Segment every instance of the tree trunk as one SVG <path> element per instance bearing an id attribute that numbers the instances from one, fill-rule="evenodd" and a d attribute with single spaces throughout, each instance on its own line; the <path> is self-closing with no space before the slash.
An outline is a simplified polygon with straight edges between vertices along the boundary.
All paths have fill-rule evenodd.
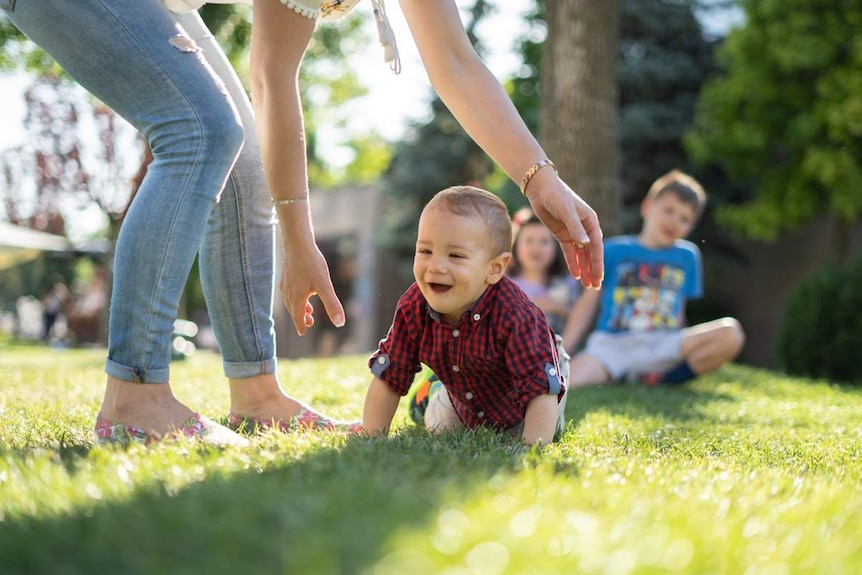
<path id="1" fill-rule="evenodd" d="M 545 17 L 549 31 L 542 54 L 540 132 L 543 145 L 552 160 L 557 164 L 562 178 L 597 211 L 605 237 L 621 233 L 621 217 L 620 155 L 618 129 L 618 95 L 616 73 L 619 34 L 618 27 L 619 11 L 618 0 L 545 0 Z"/>

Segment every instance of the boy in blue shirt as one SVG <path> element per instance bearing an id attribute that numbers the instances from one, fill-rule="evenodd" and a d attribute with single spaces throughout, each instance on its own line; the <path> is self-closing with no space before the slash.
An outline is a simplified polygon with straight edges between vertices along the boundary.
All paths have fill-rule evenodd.
<path id="1" fill-rule="evenodd" d="M 599 310 L 595 331 L 589 337 L 583 351 L 572 360 L 570 368 L 570 383 L 573 387 L 629 379 L 648 385 L 679 384 L 716 369 L 737 356 L 744 342 L 743 328 L 735 318 L 727 317 L 685 328 L 685 301 L 702 296 L 701 254 L 696 245 L 685 239 L 694 227 L 706 204 L 706 193 L 696 180 L 676 169 L 658 179 L 651 187 L 641 206 L 643 225 L 639 235 L 611 238 L 605 242 L 605 281 L 600 291 L 586 290 L 582 298 L 588 298 L 583 307 L 585 316 L 580 323 L 585 328 Z"/>

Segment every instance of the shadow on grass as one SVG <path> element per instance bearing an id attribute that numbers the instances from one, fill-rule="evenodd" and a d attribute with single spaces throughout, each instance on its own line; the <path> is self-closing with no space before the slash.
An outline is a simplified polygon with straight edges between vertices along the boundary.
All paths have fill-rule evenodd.
<path id="1" fill-rule="evenodd" d="M 573 389 L 566 406 L 567 420 L 575 425 L 586 417 L 589 413 L 599 411 L 627 416 L 633 419 L 652 418 L 659 418 L 673 422 L 682 422 L 703 421 L 711 418 L 704 410 L 705 406 L 721 402 L 731 402 L 737 400 L 731 395 L 717 390 L 704 381 L 676 386 L 660 386 L 650 387 L 631 383 L 615 384 Z"/>
<path id="2" fill-rule="evenodd" d="M 458 433 L 431 439 L 422 431 L 408 430 L 386 441 L 353 437 L 337 448 L 324 447 L 283 464 L 276 461 L 256 470 L 220 474 L 217 463 L 204 480 L 173 493 L 160 482 L 138 490 L 128 501 L 107 503 L 67 517 L 0 519 L 0 555 L 3 573 L 231 573 L 238 572 L 331 574 L 367 572 L 390 551 L 391 541 L 399 532 L 435 523 L 439 510 L 464 501 L 496 475 L 513 473 L 522 465 L 516 441 L 490 433 Z"/>

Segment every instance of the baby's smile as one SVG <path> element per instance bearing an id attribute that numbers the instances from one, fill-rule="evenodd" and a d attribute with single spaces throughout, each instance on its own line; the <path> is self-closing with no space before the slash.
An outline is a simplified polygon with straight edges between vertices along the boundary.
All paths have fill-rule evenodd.
<path id="1" fill-rule="evenodd" d="M 438 283 L 429 283 L 428 285 L 430 289 L 436 293 L 444 293 L 452 288 L 452 286 Z"/>

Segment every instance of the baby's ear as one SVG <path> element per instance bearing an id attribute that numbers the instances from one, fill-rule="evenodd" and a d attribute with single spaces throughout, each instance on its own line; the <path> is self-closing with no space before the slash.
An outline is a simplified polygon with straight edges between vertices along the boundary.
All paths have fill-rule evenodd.
<path id="1" fill-rule="evenodd" d="M 487 281 L 490 284 L 495 284 L 499 282 L 505 274 L 511 260 L 512 256 L 511 252 L 504 252 L 494 258 L 489 263 Z"/>

